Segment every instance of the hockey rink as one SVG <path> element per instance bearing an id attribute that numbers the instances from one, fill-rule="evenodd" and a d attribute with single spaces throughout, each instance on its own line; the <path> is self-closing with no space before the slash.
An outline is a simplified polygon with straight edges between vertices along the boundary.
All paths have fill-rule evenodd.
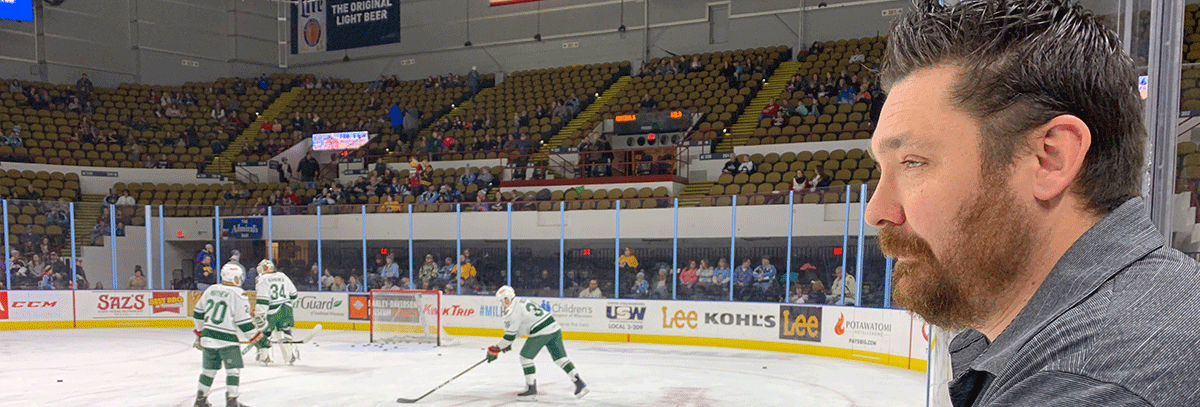
<path id="1" fill-rule="evenodd" d="M 479 366 L 418 403 L 427 406 L 506 406 L 517 405 L 642 406 L 829 406 L 923 406 L 926 381 L 924 373 L 868 363 L 806 355 L 722 348 L 622 343 L 566 341 L 567 350 L 592 392 L 580 401 L 573 396 L 573 384 L 544 351 L 537 358 L 539 398 L 536 402 L 518 401 L 515 396 L 525 386 L 515 352 L 503 353 L 496 362 Z M 200 353 L 192 347 L 193 333 L 185 328 L 98 329 L 0 331 L 0 407 L 51 406 L 192 406 L 200 370 Z M 367 345 L 368 332 L 322 330 L 311 343 L 300 345 L 302 359 L 293 366 L 279 365 L 265 366 L 253 361 L 253 352 L 247 355 L 241 378 L 241 402 L 252 407 L 347 406 L 393 406 L 397 397 L 416 398 L 485 357 L 485 347 L 495 342 L 495 338 L 459 337 L 457 345 L 438 348 L 416 345 Z M 216 406 L 224 406 L 224 372 L 218 374 L 209 401 Z M 308 330 L 298 329 L 297 338 L 307 337 Z"/>

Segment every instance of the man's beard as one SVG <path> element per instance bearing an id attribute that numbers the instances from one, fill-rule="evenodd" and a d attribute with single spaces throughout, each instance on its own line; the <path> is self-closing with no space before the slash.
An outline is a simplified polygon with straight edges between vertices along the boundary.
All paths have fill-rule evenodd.
<path id="1" fill-rule="evenodd" d="M 947 254 L 940 258 L 934 254 L 929 243 L 920 237 L 906 233 L 893 226 L 882 227 L 878 242 L 884 254 L 906 260 L 897 264 L 893 273 L 893 295 L 897 304 L 914 312 L 931 324 L 950 329 L 979 328 L 986 318 L 997 312 L 996 296 L 1009 289 L 1024 271 L 1029 255 L 1037 240 L 1027 210 L 1018 204 L 1013 193 L 1006 189 L 1004 180 L 986 180 L 974 200 L 960 209 L 953 227 L 949 232 Z"/>

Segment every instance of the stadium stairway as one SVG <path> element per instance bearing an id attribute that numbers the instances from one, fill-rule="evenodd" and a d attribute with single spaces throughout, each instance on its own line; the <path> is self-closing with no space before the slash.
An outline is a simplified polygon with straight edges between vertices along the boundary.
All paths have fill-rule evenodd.
<path id="1" fill-rule="evenodd" d="M 633 81 L 631 76 L 626 75 L 621 77 L 606 90 L 594 101 L 565 126 L 560 129 L 557 134 L 553 136 L 549 142 L 542 145 L 538 153 L 534 155 L 534 161 L 541 161 L 546 159 L 550 150 L 561 147 L 564 140 L 570 139 L 579 131 L 582 126 L 592 122 L 599 113 L 612 102 L 615 96 L 619 94 Z"/>
<path id="2" fill-rule="evenodd" d="M 756 96 L 744 110 L 732 127 L 727 139 L 721 140 L 714 148 L 714 153 L 731 153 L 735 147 L 745 145 L 747 141 L 747 137 L 752 135 L 759 124 L 759 115 L 771 98 L 778 97 L 785 87 L 787 83 L 799 71 L 800 63 L 795 61 L 788 61 L 780 64 L 764 86 L 758 91 Z"/>
<path id="3" fill-rule="evenodd" d="M 684 191 L 677 196 L 679 200 L 679 207 L 695 207 L 699 206 L 702 197 L 709 194 L 711 188 L 717 181 L 693 181 L 688 184 Z"/>
<path id="4" fill-rule="evenodd" d="M 303 91 L 303 87 L 295 87 L 290 90 L 282 93 L 237 137 L 219 156 L 215 157 L 213 163 L 206 172 L 220 174 L 231 180 L 237 179 L 233 166 L 233 162 L 247 142 L 254 140 L 258 137 L 261 125 L 266 121 L 275 120 L 286 107 Z"/>
<path id="5" fill-rule="evenodd" d="M 103 202 L 106 194 L 82 194 L 81 201 L 82 204 L 75 204 L 75 220 L 74 218 L 75 229 L 76 247 L 78 251 L 77 255 L 82 256 L 84 247 L 90 245 L 91 232 L 96 220 L 100 215 L 100 211 L 101 205 L 97 204 Z M 70 247 L 68 246 L 63 248 L 61 255 L 70 256 Z"/>

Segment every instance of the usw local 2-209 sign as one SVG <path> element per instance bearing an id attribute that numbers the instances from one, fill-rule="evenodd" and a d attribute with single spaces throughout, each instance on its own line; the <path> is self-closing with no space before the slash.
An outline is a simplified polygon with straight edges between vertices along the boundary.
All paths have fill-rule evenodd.
<path id="1" fill-rule="evenodd" d="M 292 4 L 292 54 L 340 50 L 400 42 L 400 0 L 305 0 Z"/>

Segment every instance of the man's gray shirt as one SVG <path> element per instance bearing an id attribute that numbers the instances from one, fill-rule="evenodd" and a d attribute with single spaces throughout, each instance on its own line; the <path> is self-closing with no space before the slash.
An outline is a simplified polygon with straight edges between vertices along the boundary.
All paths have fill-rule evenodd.
<path id="1" fill-rule="evenodd" d="M 1131 199 L 1093 226 L 1066 251 L 1037 291 L 1008 327 L 991 343 L 979 331 L 969 330 L 957 336 L 950 345 L 954 376 L 949 388 L 954 406 L 1200 406 L 1200 264 L 1166 245 L 1165 239 L 1150 222 L 1141 198 Z"/>

